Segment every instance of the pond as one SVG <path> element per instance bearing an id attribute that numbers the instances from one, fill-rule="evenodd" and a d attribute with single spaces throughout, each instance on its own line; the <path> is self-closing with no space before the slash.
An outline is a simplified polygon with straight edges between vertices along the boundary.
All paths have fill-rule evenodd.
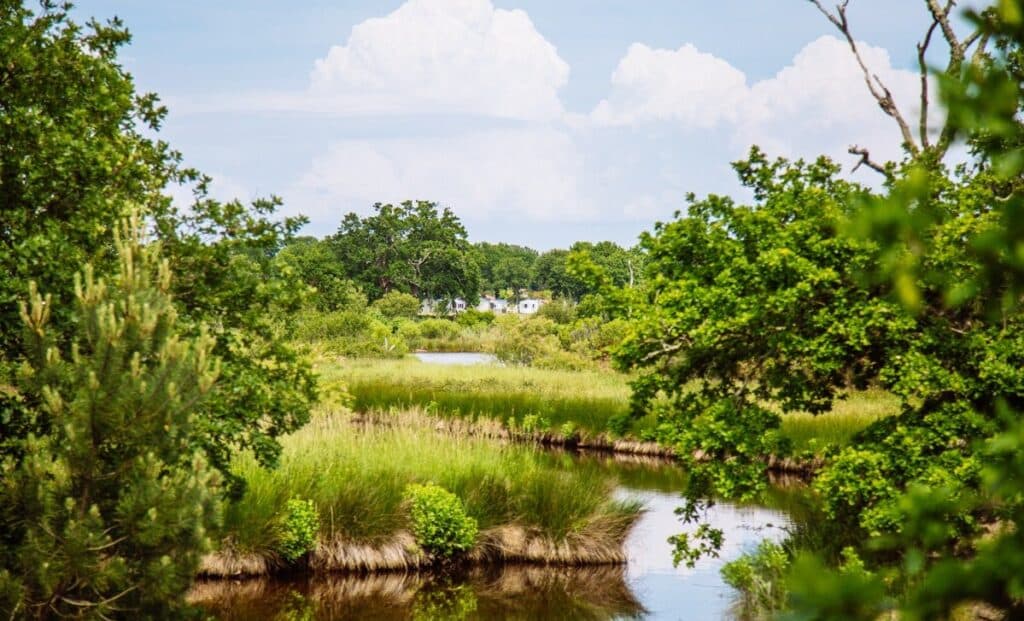
<path id="1" fill-rule="evenodd" d="M 743 506 L 722 502 L 711 508 L 705 516 L 726 534 L 721 558 L 700 560 L 694 568 L 673 567 L 668 537 L 683 530 L 674 511 L 682 502 L 678 491 L 686 483 L 682 471 L 672 463 L 646 458 L 616 459 L 606 455 L 564 455 L 568 467 L 601 469 L 619 480 L 618 495 L 643 500 L 647 510 L 627 539 L 627 565 L 573 568 L 516 565 L 497 568 L 478 568 L 447 576 L 402 574 L 303 576 L 287 578 L 199 582 L 191 597 L 217 618 L 227 620 L 270 619 L 374 619 L 382 621 L 444 619 L 464 620 L 665 619 L 728 619 L 736 595 L 718 575 L 722 564 L 756 545 L 763 538 L 781 539 L 789 522 L 784 507 L 791 505 L 794 492 L 776 488 L 764 504 Z"/>
<path id="2" fill-rule="evenodd" d="M 493 364 L 497 362 L 496 358 L 493 354 L 473 352 L 417 352 L 412 355 L 422 362 L 431 364 L 450 365 L 462 365 Z"/>

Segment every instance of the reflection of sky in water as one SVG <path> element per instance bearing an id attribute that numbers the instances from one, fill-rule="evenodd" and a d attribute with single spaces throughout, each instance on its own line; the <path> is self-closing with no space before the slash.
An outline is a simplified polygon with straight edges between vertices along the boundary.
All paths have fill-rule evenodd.
<path id="1" fill-rule="evenodd" d="M 412 354 L 422 362 L 433 364 L 452 365 L 465 365 L 488 364 L 496 363 L 497 359 L 493 354 L 485 353 L 461 352 L 420 352 Z"/>
<path id="2" fill-rule="evenodd" d="M 725 539 L 720 558 L 703 558 L 692 569 L 682 565 L 673 568 L 671 547 L 666 540 L 670 535 L 693 530 L 696 525 L 683 525 L 673 511 L 684 503 L 679 495 L 645 491 L 623 490 L 621 495 L 641 499 L 648 511 L 632 531 L 626 545 L 629 558 L 627 580 L 636 597 L 650 613 L 644 618 L 654 620 L 698 620 L 726 618 L 735 594 L 721 579 L 719 571 L 724 563 L 753 548 L 764 538 L 781 539 L 787 520 L 781 512 L 755 507 L 741 507 L 719 503 L 707 511 L 706 517 L 715 527 L 723 530 Z"/>

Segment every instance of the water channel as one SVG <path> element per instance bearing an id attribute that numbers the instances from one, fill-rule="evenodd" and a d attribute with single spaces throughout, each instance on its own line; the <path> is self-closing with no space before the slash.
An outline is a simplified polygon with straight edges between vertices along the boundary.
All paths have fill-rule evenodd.
<path id="1" fill-rule="evenodd" d="M 666 460 L 593 454 L 560 453 L 551 455 L 565 467 L 598 469 L 617 481 L 617 495 L 641 500 L 647 509 L 626 540 L 628 561 L 625 565 L 582 568 L 519 566 L 470 570 L 454 575 L 307 575 L 285 578 L 205 581 L 196 585 L 191 598 L 219 619 L 316 620 L 364 619 L 387 621 L 410 620 L 549 620 L 588 619 L 710 620 L 729 619 L 736 593 L 723 582 L 718 572 L 724 562 L 735 558 L 765 538 L 781 539 L 789 523 L 788 508 L 798 503 L 799 489 L 777 487 L 759 504 L 743 505 L 721 502 L 709 509 L 706 517 L 726 535 L 720 558 L 704 558 L 692 568 L 673 566 L 668 537 L 686 530 L 674 512 L 680 506 L 685 474 L 676 465 Z M 445 354 L 463 364 L 475 364 L 458 355 Z"/>

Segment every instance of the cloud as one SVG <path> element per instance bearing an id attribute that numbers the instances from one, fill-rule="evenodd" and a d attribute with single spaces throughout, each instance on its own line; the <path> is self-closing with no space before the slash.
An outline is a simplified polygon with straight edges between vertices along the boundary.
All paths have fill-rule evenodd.
<path id="1" fill-rule="evenodd" d="M 870 149 L 876 160 L 899 159 L 901 139 L 896 123 L 881 112 L 864 83 L 863 76 L 847 44 L 832 36 L 823 36 L 805 46 L 789 65 L 770 78 L 748 85 L 744 74 L 722 60 L 686 44 L 677 50 L 654 50 L 638 43 L 631 46 L 612 75 L 610 95 L 594 108 L 589 121 L 598 126 L 667 122 L 687 131 L 727 127 L 735 153 L 757 143 L 774 155 L 809 157 L 826 154 L 841 162 L 850 160 L 845 149 L 855 143 Z M 858 43 L 867 66 L 887 85 L 908 122 L 916 129 L 920 111 L 918 98 L 919 74 L 893 67 L 887 51 L 864 43 Z M 938 110 L 932 110 L 932 124 L 940 120 Z"/>
<path id="2" fill-rule="evenodd" d="M 747 96 L 745 75 L 725 61 L 687 44 L 674 51 L 654 49 L 639 43 L 633 43 L 612 74 L 612 90 L 610 96 L 598 104 L 591 115 L 593 121 L 601 125 L 627 125 L 656 120 L 671 120 L 693 128 L 709 128 L 721 122 L 734 120 L 739 107 Z"/>
<path id="3" fill-rule="evenodd" d="M 309 92 L 303 96 L 304 104 L 342 114 L 414 114 L 438 112 L 459 113 L 517 119 L 553 119 L 563 114 L 557 91 L 568 81 L 569 67 L 552 44 L 542 36 L 524 11 L 496 9 L 489 0 L 410 0 L 385 17 L 369 19 L 353 27 L 346 44 L 331 47 L 324 58 L 318 59 L 311 74 Z"/>
<path id="4" fill-rule="evenodd" d="M 288 203 L 302 204 L 304 213 L 311 217 L 314 232 L 327 232 L 336 227 L 343 214 L 352 211 L 367 213 L 374 202 L 393 202 L 409 199 L 428 199 L 453 207 L 464 220 L 486 220 L 558 222 L 584 220 L 594 216 L 581 196 L 578 185 L 583 173 L 583 159 L 571 137 L 564 132 L 547 127 L 485 130 L 445 137 L 356 140 L 334 142 L 326 152 L 314 158 L 310 168 L 286 198 Z"/>

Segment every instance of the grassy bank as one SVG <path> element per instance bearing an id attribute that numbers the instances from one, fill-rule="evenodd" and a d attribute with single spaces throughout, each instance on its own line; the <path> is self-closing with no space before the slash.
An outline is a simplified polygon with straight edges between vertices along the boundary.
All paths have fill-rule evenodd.
<path id="1" fill-rule="evenodd" d="M 638 420 L 627 420 L 629 396 L 628 376 L 610 371 L 563 371 L 490 365 L 461 366 L 428 364 L 408 358 L 399 360 L 350 360 L 321 364 L 319 368 L 323 381 L 343 383 L 354 399 L 353 406 L 359 412 L 420 408 L 440 416 L 490 419 L 533 431 L 574 431 L 593 436 L 609 433 L 634 438 L 646 438 L 653 430 L 656 421 L 651 417 Z M 783 416 L 782 432 L 792 441 L 796 454 L 808 452 L 819 454 L 829 445 L 845 446 L 856 433 L 880 417 L 893 414 L 898 410 L 898 400 L 887 392 L 877 389 L 851 392 L 845 399 L 838 400 L 831 411 L 820 415 L 792 413 Z"/>
<path id="2" fill-rule="evenodd" d="M 319 369 L 323 382 L 340 381 L 354 398 L 353 407 L 359 412 L 420 407 L 439 415 L 494 419 L 508 423 L 513 419 L 518 426 L 525 424 L 545 430 L 562 430 L 567 424 L 580 431 L 596 434 L 608 432 L 613 420 L 624 421 L 628 411 L 629 389 L 626 376 L 608 371 L 563 371 L 491 365 L 454 366 L 425 364 L 414 359 L 397 360 L 350 360 L 340 363 L 322 365 Z M 628 430 L 638 436 L 651 421 L 632 422 Z"/>
<path id="3" fill-rule="evenodd" d="M 564 467 L 555 459 L 526 446 L 497 444 L 485 439 L 436 432 L 429 419 L 409 414 L 392 427 L 355 427 L 347 414 L 322 414 L 300 431 L 286 438 L 279 468 L 268 472 L 248 457 L 241 457 L 235 466 L 248 483 L 248 493 L 225 511 L 226 536 L 220 559 L 210 559 L 204 568 L 208 574 L 263 573 L 281 562 L 281 523 L 290 499 L 312 500 L 321 518 L 311 563 L 325 569 L 382 569 L 405 568 L 429 562 L 413 546 L 406 492 L 410 483 L 434 483 L 455 494 L 481 531 L 470 558 L 474 560 L 515 560 L 574 563 L 619 561 L 621 541 L 640 511 L 637 505 L 612 500 L 613 479 Z"/>

